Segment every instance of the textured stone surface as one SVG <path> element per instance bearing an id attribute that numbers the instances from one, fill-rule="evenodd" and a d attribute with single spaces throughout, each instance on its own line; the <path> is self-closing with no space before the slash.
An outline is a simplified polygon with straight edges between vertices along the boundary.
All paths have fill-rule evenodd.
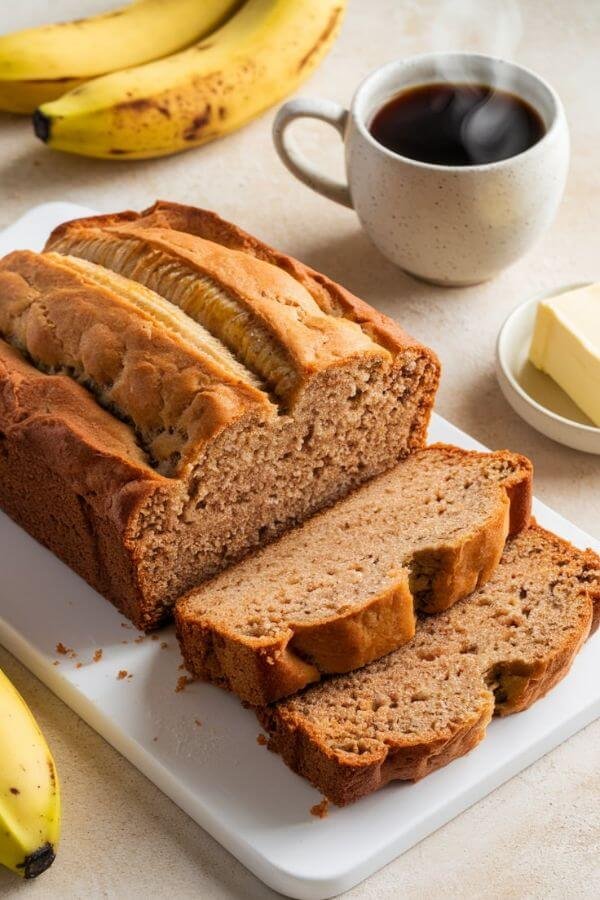
<path id="1" fill-rule="evenodd" d="M 375 66 L 396 57 L 430 49 L 476 49 L 508 55 L 546 76 L 561 93 L 571 125 L 573 160 L 565 198 L 555 224 L 535 250 L 493 282 L 479 287 L 450 291 L 415 282 L 383 260 L 360 231 L 354 214 L 317 196 L 293 179 L 279 163 L 270 141 L 271 112 L 236 135 L 175 158 L 137 163 L 107 163 L 51 153 L 32 136 L 28 122 L 9 116 L 0 117 L 0 227 L 8 224 L 34 203 L 63 198 L 108 211 L 127 205 L 141 207 L 160 197 L 207 206 L 330 274 L 393 316 L 438 350 L 445 368 L 437 410 L 490 447 L 523 451 L 535 461 L 537 496 L 600 538 L 600 460 L 556 445 L 519 420 L 502 398 L 494 376 L 494 341 L 503 319 L 517 303 L 538 291 L 569 282 L 600 278 L 597 229 L 600 189 L 597 167 L 600 127 L 595 86 L 600 78 L 600 5 L 586 0 L 522 0 L 523 34 L 519 43 L 497 19 L 499 6 L 507 12 L 504 24 L 512 22 L 508 0 L 352 0 L 339 43 L 302 93 L 348 102 L 356 83 Z M 0 893 L 3 897 L 76 898 L 265 898 L 273 895 L 18 664 L 2 650 L 0 664 L 29 701 L 51 742 L 62 777 L 65 802 L 64 833 L 59 862 L 36 883 L 25 884 L 0 871 Z M 458 898 L 568 898 L 596 896 L 600 875 L 600 774 L 598 769 L 599 723 L 595 723 L 345 896 L 364 900 L 404 897 L 414 900 L 434 896 Z M 2 12 L 0 30 L 107 9 L 109 2 L 74 0 L 23 0 Z M 341 150 L 334 130 L 308 123 L 297 126 L 303 147 L 333 173 L 340 169 Z"/>

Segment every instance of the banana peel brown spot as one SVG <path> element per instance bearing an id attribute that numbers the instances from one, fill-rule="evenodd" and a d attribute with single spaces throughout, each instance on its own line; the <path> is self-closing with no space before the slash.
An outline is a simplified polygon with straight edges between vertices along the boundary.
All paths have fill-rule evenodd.
<path id="1" fill-rule="evenodd" d="M 208 125 L 212 117 L 212 109 L 211 104 L 206 104 L 204 112 L 194 118 L 190 125 L 183 131 L 183 139 L 187 141 L 195 140 L 203 129 Z"/>
<path id="2" fill-rule="evenodd" d="M 50 783 L 51 783 L 53 791 L 56 791 L 57 787 L 57 783 L 55 766 L 52 757 L 48 756 L 46 760 L 47 766 L 48 766 Z"/>
<path id="3" fill-rule="evenodd" d="M 300 61 L 297 67 L 297 71 L 302 71 L 311 60 L 314 55 L 319 51 L 322 46 L 329 38 L 336 27 L 339 20 L 342 14 L 342 8 L 340 7 L 333 11 L 325 28 L 313 46 Z"/>
<path id="4" fill-rule="evenodd" d="M 52 84 L 57 84 L 80 79 L 79 76 L 64 76 L 59 78 L 43 79 L 26 79 L 27 85 L 43 84 L 47 84 L 50 80 Z"/>
<path id="5" fill-rule="evenodd" d="M 146 112 L 151 109 L 158 108 L 159 105 L 156 100 L 149 98 L 139 98 L 134 100 L 128 100 L 117 104 L 115 108 L 119 111 Z"/>

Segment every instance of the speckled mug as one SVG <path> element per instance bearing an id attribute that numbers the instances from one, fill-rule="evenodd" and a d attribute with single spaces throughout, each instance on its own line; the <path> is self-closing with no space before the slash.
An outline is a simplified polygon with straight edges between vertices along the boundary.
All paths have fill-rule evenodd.
<path id="1" fill-rule="evenodd" d="M 543 233 L 554 217 L 563 192 L 569 161 L 569 132 L 562 104 L 554 90 L 538 75 L 511 62 L 473 53 L 434 53 L 398 60 L 375 70 L 358 88 L 349 111 L 332 101 L 301 98 L 286 103 L 278 112 L 273 129 L 274 144 L 283 162 L 296 177 L 322 195 L 354 209 L 371 239 L 388 259 L 418 278 L 445 285 L 469 285 L 487 280 L 520 257 Z M 517 155 L 497 162 L 470 166 L 444 166 L 417 161 L 394 153 L 377 142 L 368 131 L 373 116 L 390 98 L 407 87 L 440 81 L 487 83 L 518 95 L 538 110 L 547 131 L 534 146 Z M 295 118 L 314 117 L 335 126 L 345 141 L 348 184 L 339 183 L 318 172 L 294 145 L 285 129 Z"/>

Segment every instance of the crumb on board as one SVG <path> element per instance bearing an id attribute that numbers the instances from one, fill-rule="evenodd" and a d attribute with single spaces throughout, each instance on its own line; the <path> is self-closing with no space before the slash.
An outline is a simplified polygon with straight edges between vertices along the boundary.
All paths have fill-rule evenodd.
<path id="1" fill-rule="evenodd" d="M 133 626 L 128 623 L 124 622 L 121 622 L 120 625 L 123 628 L 132 630 L 133 628 Z"/>
<path id="2" fill-rule="evenodd" d="M 261 746 L 266 746 L 268 742 L 267 738 L 263 733 L 259 733 L 256 739 L 258 744 Z"/>
<path id="3" fill-rule="evenodd" d="M 117 680 L 123 680 L 127 678 L 129 673 L 125 670 L 119 670 L 118 674 L 117 675 Z"/>
<path id="4" fill-rule="evenodd" d="M 58 666 L 60 665 L 60 661 L 59 660 L 56 660 L 52 662 L 54 666 Z"/>
<path id="5" fill-rule="evenodd" d="M 202 724 L 201 720 L 197 719 L 194 719 L 195 723 L 199 728 Z"/>
<path id="6" fill-rule="evenodd" d="M 193 680 L 190 676 L 183 675 L 178 678 L 175 690 L 176 693 L 181 692 L 185 689 L 187 685 L 192 684 Z"/>
<path id="7" fill-rule="evenodd" d="M 126 645 L 130 642 L 127 640 L 122 640 L 121 643 L 122 645 Z"/>
<path id="8" fill-rule="evenodd" d="M 162 650 L 163 649 L 167 649 L 169 645 L 168 644 L 166 641 L 162 641 L 160 646 Z"/>
<path id="9" fill-rule="evenodd" d="M 93 662 L 95 663 L 99 662 L 102 658 L 103 654 L 103 650 L 101 648 L 97 648 L 99 649 L 96 649 L 93 655 Z"/>
<path id="10" fill-rule="evenodd" d="M 61 654 L 62 655 L 67 655 L 71 653 L 72 652 L 71 648 L 66 647 L 62 642 L 58 642 L 55 649 L 57 653 Z"/>
<path id="11" fill-rule="evenodd" d="M 144 642 L 145 640 L 145 635 L 140 635 L 134 639 L 133 642 L 136 644 L 140 644 Z"/>
<path id="12" fill-rule="evenodd" d="M 154 736 L 156 737 L 153 737 L 153 742 L 159 741 L 158 740 L 158 736 Z"/>
<path id="13" fill-rule="evenodd" d="M 327 817 L 328 813 L 329 806 L 329 802 L 327 798 L 323 798 L 319 803 L 312 806 L 310 810 L 311 815 L 321 819 Z"/>
<path id="14" fill-rule="evenodd" d="M 158 641 L 159 639 L 159 635 L 155 634 L 152 634 L 151 636 L 151 640 L 154 641 Z"/>
<path id="15" fill-rule="evenodd" d="M 83 664 L 80 660 L 78 663 L 77 661 L 76 668 L 78 669 L 82 667 L 83 665 Z"/>

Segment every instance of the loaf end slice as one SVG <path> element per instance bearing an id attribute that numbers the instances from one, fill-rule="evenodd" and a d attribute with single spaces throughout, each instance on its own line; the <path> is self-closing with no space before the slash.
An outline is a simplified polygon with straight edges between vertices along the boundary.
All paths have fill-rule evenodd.
<path id="1" fill-rule="evenodd" d="M 234 690 L 244 701 L 258 706 L 295 692 L 326 674 L 350 671 L 386 654 L 413 638 L 416 610 L 435 611 L 447 608 L 488 580 L 500 558 L 510 528 L 517 532 L 528 524 L 532 466 L 522 457 L 505 452 L 480 454 L 440 445 L 416 452 L 390 471 L 246 560 L 184 597 L 176 606 L 177 630 L 187 668 L 196 676 Z"/>
<path id="2" fill-rule="evenodd" d="M 259 719 L 269 734 L 269 748 L 281 754 L 286 763 L 339 805 L 346 805 L 394 780 L 417 780 L 469 751 L 483 739 L 492 715 L 506 715 L 526 709 L 566 675 L 578 650 L 597 622 L 600 603 L 600 559 L 592 551 L 580 551 L 535 524 L 508 543 L 499 566 L 488 583 L 447 612 L 420 620 L 413 642 L 352 675 L 335 677 L 292 698 L 258 710 Z"/>

